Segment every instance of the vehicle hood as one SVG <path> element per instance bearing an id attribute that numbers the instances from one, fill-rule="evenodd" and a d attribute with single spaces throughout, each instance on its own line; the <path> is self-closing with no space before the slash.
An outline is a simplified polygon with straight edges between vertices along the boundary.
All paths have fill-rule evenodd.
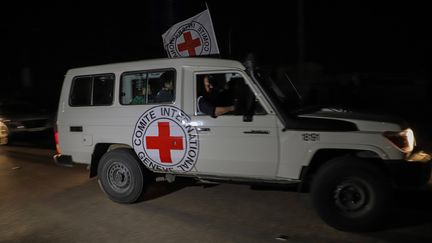
<path id="1" fill-rule="evenodd" d="M 19 121 L 30 120 L 47 119 L 51 119 L 52 117 L 52 115 L 43 113 L 17 113 L 15 114 L 0 114 L 0 119 L 3 120 Z"/>
<path id="2" fill-rule="evenodd" d="M 399 118 L 391 116 L 377 114 L 356 112 L 344 110 L 336 110 L 324 109 L 315 112 L 304 114 L 300 114 L 299 117 L 317 118 L 324 119 L 340 120 L 350 122 L 355 124 L 360 131 L 376 131 L 380 132 L 385 131 L 399 131 L 404 129 L 408 127 L 405 121 Z"/>

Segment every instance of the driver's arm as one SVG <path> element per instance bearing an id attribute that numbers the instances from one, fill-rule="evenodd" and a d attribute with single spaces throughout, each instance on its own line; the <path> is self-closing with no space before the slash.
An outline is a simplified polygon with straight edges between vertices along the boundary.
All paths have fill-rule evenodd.
<path id="1" fill-rule="evenodd" d="M 235 107 L 233 106 L 227 106 L 225 107 L 216 107 L 214 112 L 214 116 L 216 117 L 221 115 L 235 110 Z"/>

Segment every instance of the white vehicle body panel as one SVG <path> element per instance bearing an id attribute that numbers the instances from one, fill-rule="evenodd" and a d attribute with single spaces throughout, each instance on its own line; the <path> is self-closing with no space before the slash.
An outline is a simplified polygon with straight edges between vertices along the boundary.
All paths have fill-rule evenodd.
<path id="1" fill-rule="evenodd" d="M 96 144 L 102 143 L 127 145 L 132 148 L 132 139 L 135 125 L 142 114 L 155 105 L 125 106 L 119 103 L 120 78 L 122 73 L 128 71 L 150 70 L 171 68 L 176 70 L 176 99 L 172 105 L 182 110 L 192 119 L 190 124 L 199 129 L 205 128 L 209 131 L 199 131 L 199 139 L 200 147 L 198 160 L 194 169 L 186 173 L 209 175 L 284 180 L 299 179 L 303 165 L 307 166 L 316 152 L 322 149 L 339 149 L 371 151 L 383 159 L 403 159 L 405 155 L 398 150 L 382 135 L 383 130 L 400 131 L 401 127 L 397 124 L 360 120 L 341 119 L 329 114 L 309 114 L 302 117 L 324 117 L 354 122 L 360 131 L 348 132 L 312 131 L 319 136 L 319 141 L 305 141 L 302 136 L 311 131 L 291 130 L 284 130 L 281 122 L 262 93 L 245 73 L 244 68 L 239 62 L 227 60 L 199 58 L 182 58 L 180 59 L 163 59 L 80 68 L 69 70 L 65 78 L 60 98 L 57 125 L 61 153 L 72 156 L 72 160 L 77 163 L 89 164 Z M 242 75 L 266 111 L 267 115 L 255 115 L 252 122 L 244 122 L 242 116 L 229 115 L 213 118 L 195 113 L 195 98 L 194 74 L 208 71 L 236 72 Z M 69 107 L 69 94 L 72 80 L 75 76 L 110 73 L 115 74 L 115 83 L 113 104 L 109 106 Z M 74 128 L 82 127 L 82 131 L 70 131 Z M 250 131 L 258 131 L 258 133 L 247 133 Z"/>

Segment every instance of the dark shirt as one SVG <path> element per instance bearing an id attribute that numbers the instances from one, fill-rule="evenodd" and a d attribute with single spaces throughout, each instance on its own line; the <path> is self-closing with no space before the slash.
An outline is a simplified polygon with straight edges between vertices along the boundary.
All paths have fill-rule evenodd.
<path id="1" fill-rule="evenodd" d="M 199 113 L 203 113 L 209 115 L 214 118 L 216 118 L 215 113 L 216 107 L 209 102 L 205 97 L 201 96 L 197 98 L 198 110 Z"/>
<path id="2" fill-rule="evenodd" d="M 157 93 L 157 94 L 155 98 L 156 102 L 171 102 L 173 99 L 173 92 L 169 90 L 163 89 Z"/>
<path id="3" fill-rule="evenodd" d="M 217 106 L 218 107 L 225 107 L 233 105 L 232 101 L 228 92 L 220 92 L 218 93 L 214 93 L 211 95 L 203 96 L 199 96 L 197 100 L 198 110 L 198 112 L 203 113 L 209 115 L 214 118 L 216 118 L 215 111 Z"/>

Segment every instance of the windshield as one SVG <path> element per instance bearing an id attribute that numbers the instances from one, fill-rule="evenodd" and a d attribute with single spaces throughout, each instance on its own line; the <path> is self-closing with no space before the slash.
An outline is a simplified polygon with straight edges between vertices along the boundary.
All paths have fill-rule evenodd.
<path id="1" fill-rule="evenodd" d="M 301 97 L 294 85 L 288 78 L 288 75 L 284 72 L 268 68 L 259 68 L 252 70 L 248 70 L 249 73 L 259 84 L 273 104 L 277 110 L 282 111 L 287 115 L 297 110 L 301 107 Z"/>

